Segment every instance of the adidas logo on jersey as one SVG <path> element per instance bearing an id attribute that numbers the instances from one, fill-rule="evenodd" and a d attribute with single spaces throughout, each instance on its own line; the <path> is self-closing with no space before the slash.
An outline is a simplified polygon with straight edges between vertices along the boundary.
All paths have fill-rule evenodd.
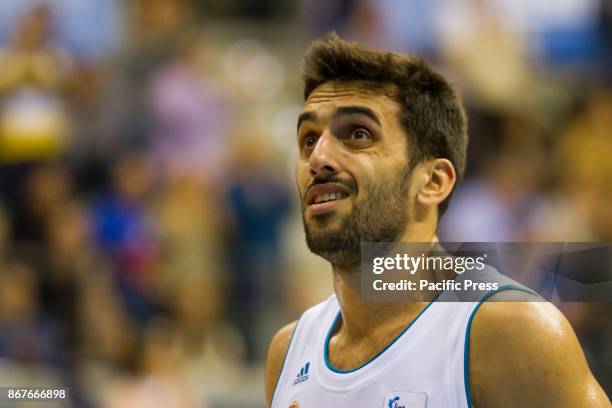
<path id="1" fill-rule="evenodd" d="M 308 380 L 308 374 L 310 363 L 311 362 L 307 362 L 301 369 L 293 383 L 293 385 L 297 385 L 298 384 L 304 382 Z"/>

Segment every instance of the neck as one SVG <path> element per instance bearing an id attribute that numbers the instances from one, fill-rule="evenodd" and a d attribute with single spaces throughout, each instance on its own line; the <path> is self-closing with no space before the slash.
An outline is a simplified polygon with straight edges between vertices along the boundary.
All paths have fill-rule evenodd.
<path id="1" fill-rule="evenodd" d="M 359 265 L 347 268 L 333 264 L 333 276 L 334 290 L 340 306 L 342 317 L 342 323 L 340 329 L 347 336 L 354 339 L 367 338 L 376 333 L 384 332 L 388 330 L 392 331 L 397 328 L 405 326 L 407 319 L 414 317 L 425 307 L 429 300 L 426 295 L 423 301 L 389 302 L 379 302 L 365 301 L 361 295 L 361 273 Z M 435 238 L 435 231 L 422 225 L 416 225 L 402 235 L 398 242 L 433 242 Z M 434 278 L 421 273 L 422 279 Z"/>
<path id="2" fill-rule="evenodd" d="M 405 325 L 406 316 L 418 313 L 426 302 L 417 301 L 403 302 L 367 302 L 360 295 L 360 280 L 359 271 L 353 272 L 334 268 L 333 273 L 334 290 L 340 306 L 342 320 L 340 330 L 351 339 L 356 339 L 370 338 L 375 332 L 382 333 Z"/>

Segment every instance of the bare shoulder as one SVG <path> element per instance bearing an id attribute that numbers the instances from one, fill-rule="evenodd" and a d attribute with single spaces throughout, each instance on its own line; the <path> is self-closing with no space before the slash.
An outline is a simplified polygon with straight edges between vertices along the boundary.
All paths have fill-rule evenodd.
<path id="1" fill-rule="evenodd" d="M 273 337 L 270 343 L 266 362 L 265 375 L 265 383 L 266 405 L 269 406 L 271 405 L 272 396 L 282 368 L 287 351 L 297 324 L 296 320 L 280 329 Z"/>
<path id="2" fill-rule="evenodd" d="M 528 301 L 517 301 L 517 291 L 497 293 L 481 305 L 473 319 L 469 341 L 469 378 L 472 401 L 476 407 L 546 406 L 551 407 L 610 407 L 609 400 L 591 373 L 578 340 L 570 324 L 560 311 L 550 303 L 533 298 Z"/>

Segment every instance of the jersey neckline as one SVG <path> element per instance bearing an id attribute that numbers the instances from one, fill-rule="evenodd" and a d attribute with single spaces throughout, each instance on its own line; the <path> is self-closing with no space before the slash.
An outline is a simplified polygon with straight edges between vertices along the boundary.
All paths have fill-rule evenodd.
<path id="1" fill-rule="evenodd" d="M 333 366 L 333 365 L 329 359 L 329 342 L 333 333 L 339 322 L 341 317 L 341 310 L 338 311 L 327 333 L 323 346 L 324 363 L 327 369 L 333 373 L 342 374 L 347 374 L 354 373 L 366 367 L 380 357 L 389 349 L 403 337 L 425 312 L 440 296 L 444 292 L 439 292 L 434 299 L 431 300 L 418 314 L 395 338 L 376 354 L 363 363 L 354 368 L 346 370 L 339 369 Z"/>

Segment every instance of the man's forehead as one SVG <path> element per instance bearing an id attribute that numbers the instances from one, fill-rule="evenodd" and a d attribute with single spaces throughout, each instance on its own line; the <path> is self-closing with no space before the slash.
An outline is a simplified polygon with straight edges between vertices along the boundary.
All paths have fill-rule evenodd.
<path id="1" fill-rule="evenodd" d="M 305 103 L 304 111 L 331 109 L 342 106 L 358 104 L 368 106 L 382 115 L 397 112 L 399 108 L 396 102 L 392 99 L 390 95 L 394 90 L 391 86 L 381 86 L 375 89 L 370 85 L 360 82 L 346 82 L 330 81 L 320 85 L 310 93 Z"/>

